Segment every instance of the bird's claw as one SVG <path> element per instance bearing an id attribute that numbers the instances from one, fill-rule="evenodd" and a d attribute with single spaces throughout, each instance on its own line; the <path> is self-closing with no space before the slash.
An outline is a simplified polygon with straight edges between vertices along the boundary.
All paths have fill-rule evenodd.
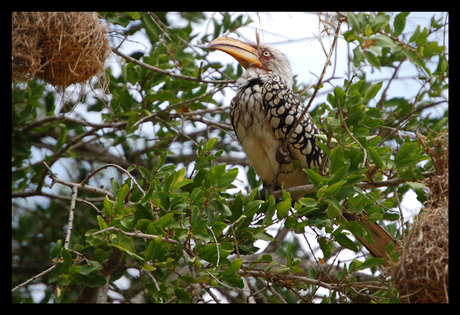
<path id="1" fill-rule="evenodd" d="M 259 193 L 259 199 L 262 200 L 268 200 L 268 196 L 270 195 L 278 188 L 276 184 L 276 179 L 269 185 L 268 185 L 264 183 L 262 188 Z"/>
<path id="2" fill-rule="evenodd" d="M 279 147 L 276 152 L 276 161 L 281 164 L 290 164 L 290 163 L 292 160 L 290 156 L 290 152 L 285 152 L 282 147 Z"/>

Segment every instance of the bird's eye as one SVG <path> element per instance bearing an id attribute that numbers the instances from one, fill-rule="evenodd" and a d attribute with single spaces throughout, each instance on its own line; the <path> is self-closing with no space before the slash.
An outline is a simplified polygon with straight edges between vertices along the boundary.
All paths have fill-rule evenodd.
<path id="1" fill-rule="evenodd" d="M 271 55 L 269 51 L 265 50 L 262 52 L 262 55 L 265 57 L 270 57 L 270 55 Z"/>

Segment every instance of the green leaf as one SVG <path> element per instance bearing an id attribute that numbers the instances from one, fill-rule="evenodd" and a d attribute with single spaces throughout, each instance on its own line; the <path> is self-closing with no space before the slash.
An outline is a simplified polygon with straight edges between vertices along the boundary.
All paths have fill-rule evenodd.
<path id="1" fill-rule="evenodd" d="M 160 218 L 157 221 L 153 222 L 153 225 L 156 227 L 160 227 L 165 228 L 172 222 L 174 214 L 172 213 L 167 213 Z"/>
<path id="2" fill-rule="evenodd" d="M 322 212 L 321 213 L 315 214 L 312 218 L 308 220 L 308 225 L 321 227 L 327 224 L 330 224 L 331 222 L 326 213 Z"/>
<path id="3" fill-rule="evenodd" d="M 272 222 L 273 217 L 275 213 L 276 207 L 275 208 L 276 201 L 274 197 L 275 196 L 270 195 L 269 198 L 268 203 L 268 207 L 263 220 L 263 224 L 268 224 Z"/>
<path id="4" fill-rule="evenodd" d="M 366 59 L 372 67 L 373 67 L 380 71 L 380 62 L 376 56 L 372 53 L 370 51 L 366 51 L 365 50 L 364 55 Z"/>
<path id="5" fill-rule="evenodd" d="M 211 199 L 209 203 L 209 207 L 212 211 L 220 213 L 225 216 L 231 216 L 232 214 L 229 207 L 227 205 L 220 201 L 215 199 Z"/>
<path id="6" fill-rule="evenodd" d="M 396 16 L 393 24 L 394 28 L 393 35 L 394 37 L 398 37 L 404 31 L 406 22 L 406 18 L 409 14 L 411 12 L 402 12 L 397 15 Z"/>
<path id="7" fill-rule="evenodd" d="M 401 50 L 404 54 L 412 64 L 416 65 L 422 68 L 430 75 L 430 72 L 426 67 L 425 63 L 420 57 L 417 53 L 409 49 L 405 48 Z"/>
<path id="8" fill-rule="evenodd" d="M 337 210 L 337 208 L 331 204 L 329 204 L 328 209 L 327 207 L 326 213 L 328 217 L 331 221 L 338 217 L 342 212 L 339 210 Z"/>
<path id="9" fill-rule="evenodd" d="M 223 283 L 231 287 L 242 289 L 246 286 L 245 285 L 240 275 L 236 274 L 237 275 L 229 276 L 224 276 L 223 279 Z"/>
<path id="10" fill-rule="evenodd" d="M 185 180 L 185 182 L 182 181 L 184 181 L 185 173 L 185 167 L 181 169 L 174 173 L 172 182 L 170 183 L 169 187 L 165 187 L 165 190 L 166 188 L 168 192 L 173 192 L 177 189 L 191 182 L 193 182 L 193 180 Z"/>
<path id="11" fill-rule="evenodd" d="M 119 249 L 133 258 L 137 260 L 143 264 L 145 259 L 136 254 L 136 252 L 134 244 L 132 240 L 128 237 L 122 234 L 118 233 L 118 241 L 114 242 L 110 245 Z"/>
<path id="12" fill-rule="evenodd" d="M 161 243 L 162 237 L 163 236 L 160 236 L 154 239 L 149 242 L 145 251 L 144 256 L 145 261 L 149 261 L 154 259 L 155 257 L 155 251 L 160 243 Z"/>
<path id="13" fill-rule="evenodd" d="M 399 150 L 394 159 L 395 165 L 398 165 L 402 161 L 409 158 L 414 152 L 417 145 L 416 143 L 405 143 Z"/>
<path id="14" fill-rule="evenodd" d="M 220 259 L 225 258 L 233 251 L 233 243 L 229 243 L 217 244 L 213 243 L 211 244 L 207 244 L 203 246 L 200 248 L 196 248 L 199 258 L 203 259 L 214 264 L 215 266 L 217 263 L 217 256 L 218 252 L 217 250 L 217 246 L 219 246 Z"/>
<path id="15" fill-rule="evenodd" d="M 344 179 L 346 176 L 348 172 L 348 170 L 350 166 L 349 164 L 345 164 L 344 166 L 335 171 L 329 180 L 328 182 L 330 186 L 331 185 L 340 181 Z"/>
<path id="16" fill-rule="evenodd" d="M 359 45 L 353 49 L 353 58 L 354 66 L 357 67 L 359 66 L 360 62 L 363 62 L 365 58 L 365 56 L 362 51 Z"/>
<path id="17" fill-rule="evenodd" d="M 309 181 L 315 186 L 313 187 L 319 188 L 321 185 L 323 181 L 323 177 L 312 169 L 304 169 L 304 170 L 308 175 Z"/>
<path id="18" fill-rule="evenodd" d="M 104 206 L 105 214 L 110 216 L 114 214 L 113 207 L 114 209 L 114 201 L 110 200 L 106 195 L 104 198 Z"/>
<path id="19" fill-rule="evenodd" d="M 286 215 L 289 210 L 290 208 L 291 210 L 292 203 L 292 199 L 290 198 L 288 198 L 282 201 L 283 202 L 278 203 L 277 208 L 277 216 L 279 220 L 283 219 Z"/>
<path id="20" fill-rule="evenodd" d="M 240 258 L 238 258 L 234 260 L 224 272 L 223 275 L 226 276 L 235 274 L 241 267 L 242 263 L 242 259 Z"/>
<path id="21" fill-rule="evenodd" d="M 342 246 L 355 252 L 357 252 L 359 249 L 357 245 L 343 233 L 341 233 L 334 236 L 335 241 L 336 241 Z"/>
<path id="22" fill-rule="evenodd" d="M 225 172 L 225 169 L 226 165 L 224 164 L 220 164 L 218 165 L 212 166 L 206 174 L 205 179 L 205 185 L 210 188 L 213 184 L 217 183 L 220 178 L 222 177 Z"/>
<path id="23" fill-rule="evenodd" d="M 104 219 L 99 215 L 97 215 L 97 219 L 99 226 L 100 229 L 102 230 L 108 228 L 108 227 Z M 107 231 L 106 233 L 108 233 Z"/>
<path id="24" fill-rule="evenodd" d="M 375 46 L 393 48 L 398 46 L 398 44 L 397 43 L 387 36 L 379 34 L 371 38 L 377 41 L 374 44 Z"/>
<path id="25" fill-rule="evenodd" d="M 377 94 L 381 88 L 383 83 L 382 81 L 381 81 L 374 84 L 373 84 L 368 88 L 367 89 L 364 95 L 364 99 L 366 99 L 366 101 L 370 101 L 369 100 L 374 98 Z"/>
<path id="26" fill-rule="evenodd" d="M 207 141 L 204 148 L 204 152 L 210 152 L 215 146 L 218 140 L 218 138 L 216 137 L 214 138 L 213 138 Z"/>
<path id="27" fill-rule="evenodd" d="M 61 268 L 61 271 L 64 273 L 68 272 L 69 268 L 71 267 L 73 263 L 73 259 L 71 253 L 64 247 L 62 247 L 60 253 L 60 255 L 63 259 L 63 264 Z"/>
<path id="28" fill-rule="evenodd" d="M 290 229 L 288 230 L 292 230 L 296 228 L 297 224 L 298 223 L 296 219 L 290 216 L 288 216 L 285 221 L 285 228 Z"/>
<path id="29" fill-rule="evenodd" d="M 78 274 L 77 279 L 83 283 L 85 285 L 91 288 L 97 288 L 101 287 L 105 285 L 107 280 L 106 279 L 102 274 L 95 272 L 93 272 L 86 275 L 84 274 Z"/>
<path id="30" fill-rule="evenodd" d="M 319 146 L 322 151 L 328 156 L 329 156 L 329 148 L 324 143 L 320 141 L 316 141 L 316 145 Z M 299 161 L 295 160 L 293 161 L 297 161 L 297 162 Z"/>
<path id="31" fill-rule="evenodd" d="M 367 23 L 364 31 L 364 32 L 366 36 L 369 36 L 373 34 L 374 33 L 370 25 L 368 24 Z"/>
<path id="32" fill-rule="evenodd" d="M 356 269 L 360 270 L 364 270 L 364 269 L 376 266 L 380 266 L 384 261 L 386 259 L 382 258 L 372 257 L 367 259 Z"/>
<path id="33" fill-rule="evenodd" d="M 317 201 L 315 199 L 306 197 L 303 197 L 298 200 L 299 203 L 307 207 L 316 207 L 317 203 Z"/>
<path id="34" fill-rule="evenodd" d="M 164 152 L 160 155 L 162 156 L 159 156 L 157 163 L 153 171 L 155 172 L 161 168 L 164 164 L 166 161 L 167 155 L 167 151 Z"/>
<path id="35" fill-rule="evenodd" d="M 217 184 L 219 188 L 226 189 L 231 185 L 236 178 L 238 174 L 238 168 L 234 168 L 229 170 L 224 174 L 217 180 Z"/>
<path id="36" fill-rule="evenodd" d="M 409 43 L 415 42 L 415 40 L 420 33 L 420 25 L 417 25 L 416 29 L 411 36 L 409 40 Z"/>
<path id="37" fill-rule="evenodd" d="M 319 239 L 318 237 L 318 242 L 323 253 L 324 257 L 324 259 L 329 259 L 331 256 L 333 245 L 326 240 L 325 238 L 321 237 Z"/>
<path id="38" fill-rule="evenodd" d="M 170 201 L 168 193 L 167 193 L 163 191 L 159 191 L 157 195 L 157 197 L 159 198 L 155 199 L 155 204 L 160 207 L 164 210 L 166 210 L 166 211 L 170 209 Z"/>
<path id="39" fill-rule="evenodd" d="M 369 222 L 375 222 L 382 219 L 383 217 L 383 212 L 380 206 L 375 206 L 373 207 L 367 211 L 367 218 Z"/>
<path id="40" fill-rule="evenodd" d="M 60 239 L 59 238 L 56 242 L 56 243 L 50 254 L 51 259 L 52 258 L 56 258 L 60 253 L 61 247 L 62 249 L 63 241 Z"/>
<path id="41" fill-rule="evenodd" d="M 343 184 L 346 183 L 346 180 L 342 180 L 332 185 L 329 185 L 329 187 L 327 187 L 324 193 L 324 195 L 325 197 L 330 196 L 334 194 L 339 191 Z"/>
<path id="42" fill-rule="evenodd" d="M 372 159 L 376 165 L 378 169 L 382 169 L 384 168 L 384 164 L 383 161 L 377 151 L 372 147 L 369 147 L 367 148 L 369 152 Z"/>
<path id="43" fill-rule="evenodd" d="M 331 160 L 330 166 L 329 169 L 331 173 L 331 174 L 335 174 L 338 170 L 344 167 L 344 153 L 343 149 L 341 145 L 338 145 L 332 149 L 330 154 Z"/>
<path id="44" fill-rule="evenodd" d="M 123 209 L 124 207 L 125 198 L 130 189 L 130 187 L 126 184 L 118 191 L 117 198 L 117 203 L 118 209 Z"/>
<path id="45" fill-rule="evenodd" d="M 348 12 L 346 13 L 347 17 L 347 21 L 350 26 L 354 32 L 358 33 L 360 31 L 361 27 L 358 19 L 356 15 L 352 12 Z"/>
<path id="46" fill-rule="evenodd" d="M 323 199 L 325 200 L 324 201 L 334 208 L 337 213 L 340 214 L 342 213 L 341 207 L 338 201 L 333 197 L 327 197 Z"/>
<path id="47" fill-rule="evenodd" d="M 346 95 L 344 91 L 339 87 L 338 86 L 334 89 L 335 101 L 340 104 L 340 105 L 342 108 L 345 104 Z"/>
<path id="48" fill-rule="evenodd" d="M 361 237 L 363 237 L 368 234 L 368 230 L 361 224 L 357 222 L 351 221 L 347 221 L 345 222 L 341 222 L 340 225 L 342 227 L 345 229 L 349 230 L 354 235 Z"/>
<path id="49" fill-rule="evenodd" d="M 416 36 L 415 40 L 419 46 L 421 46 L 425 44 L 427 39 L 428 33 L 428 31 L 425 27 L 424 29 L 421 33 Z"/>
<path id="50" fill-rule="evenodd" d="M 136 167 L 136 165 L 132 165 L 127 168 L 127 172 L 129 172 L 129 173 L 135 169 Z"/>
<path id="51" fill-rule="evenodd" d="M 376 33 L 378 32 L 388 24 L 390 20 L 390 16 L 388 15 L 379 14 L 373 19 L 372 24 L 373 25 L 372 28 L 373 32 Z"/>
<path id="52" fill-rule="evenodd" d="M 87 262 L 88 264 L 81 266 L 80 273 L 84 275 L 87 275 L 94 271 L 95 271 L 99 270 L 103 268 L 101 264 L 99 262 L 92 260 L 87 260 Z"/>
<path id="53" fill-rule="evenodd" d="M 136 19 L 140 19 L 140 16 L 138 12 L 122 12 L 128 15 L 133 19 L 136 20 Z"/>

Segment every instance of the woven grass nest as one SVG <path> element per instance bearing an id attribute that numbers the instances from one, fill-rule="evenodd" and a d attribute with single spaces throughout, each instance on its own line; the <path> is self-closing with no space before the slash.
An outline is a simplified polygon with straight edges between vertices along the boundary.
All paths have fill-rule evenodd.
<path id="1" fill-rule="evenodd" d="M 430 192 L 422 213 L 414 219 L 414 224 L 406 237 L 399 261 L 390 269 L 390 274 L 399 290 L 401 301 L 405 303 L 449 303 L 449 234 L 448 198 L 449 186 L 448 182 L 449 174 L 448 162 L 449 158 L 448 149 L 448 133 L 442 134 L 429 143 L 424 136 L 417 133 L 420 142 L 431 159 L 436 169 L 436 174 L 424 180 Z"/>
<path id="2" fill-rule="evenodd" d="M 83 83 L 95 76 L 99 76 L 104 71 L 105 61 L 110 51 L 106 26 L 102 24 L 97 13 L 93 12 L 12 12 L 12 81 L 21 81 L 33 79 L 40 79 L 58 89 L 64 89 L 72 84 Z"/>

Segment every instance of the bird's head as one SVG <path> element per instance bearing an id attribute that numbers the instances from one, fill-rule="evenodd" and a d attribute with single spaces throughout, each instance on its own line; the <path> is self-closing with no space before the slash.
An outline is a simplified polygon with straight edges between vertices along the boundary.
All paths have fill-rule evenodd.
<path id="1" fill-rule="evenodd" d="M 291 68 L 288 60 L 285 55 L 276 49 L 264 43 L 248 44 L 236 39 L 225 37 L 221 37 L 212 41 L 207 47 L 209 49 L 215 49 L 220 50 L 229 54 L 233 57 L 248 71 L 251 69 L 261 69 L 268 73 L 268 72 L 272 72 L 280 76 L 282 81 L 291 89 L 293 82 Z"/>

